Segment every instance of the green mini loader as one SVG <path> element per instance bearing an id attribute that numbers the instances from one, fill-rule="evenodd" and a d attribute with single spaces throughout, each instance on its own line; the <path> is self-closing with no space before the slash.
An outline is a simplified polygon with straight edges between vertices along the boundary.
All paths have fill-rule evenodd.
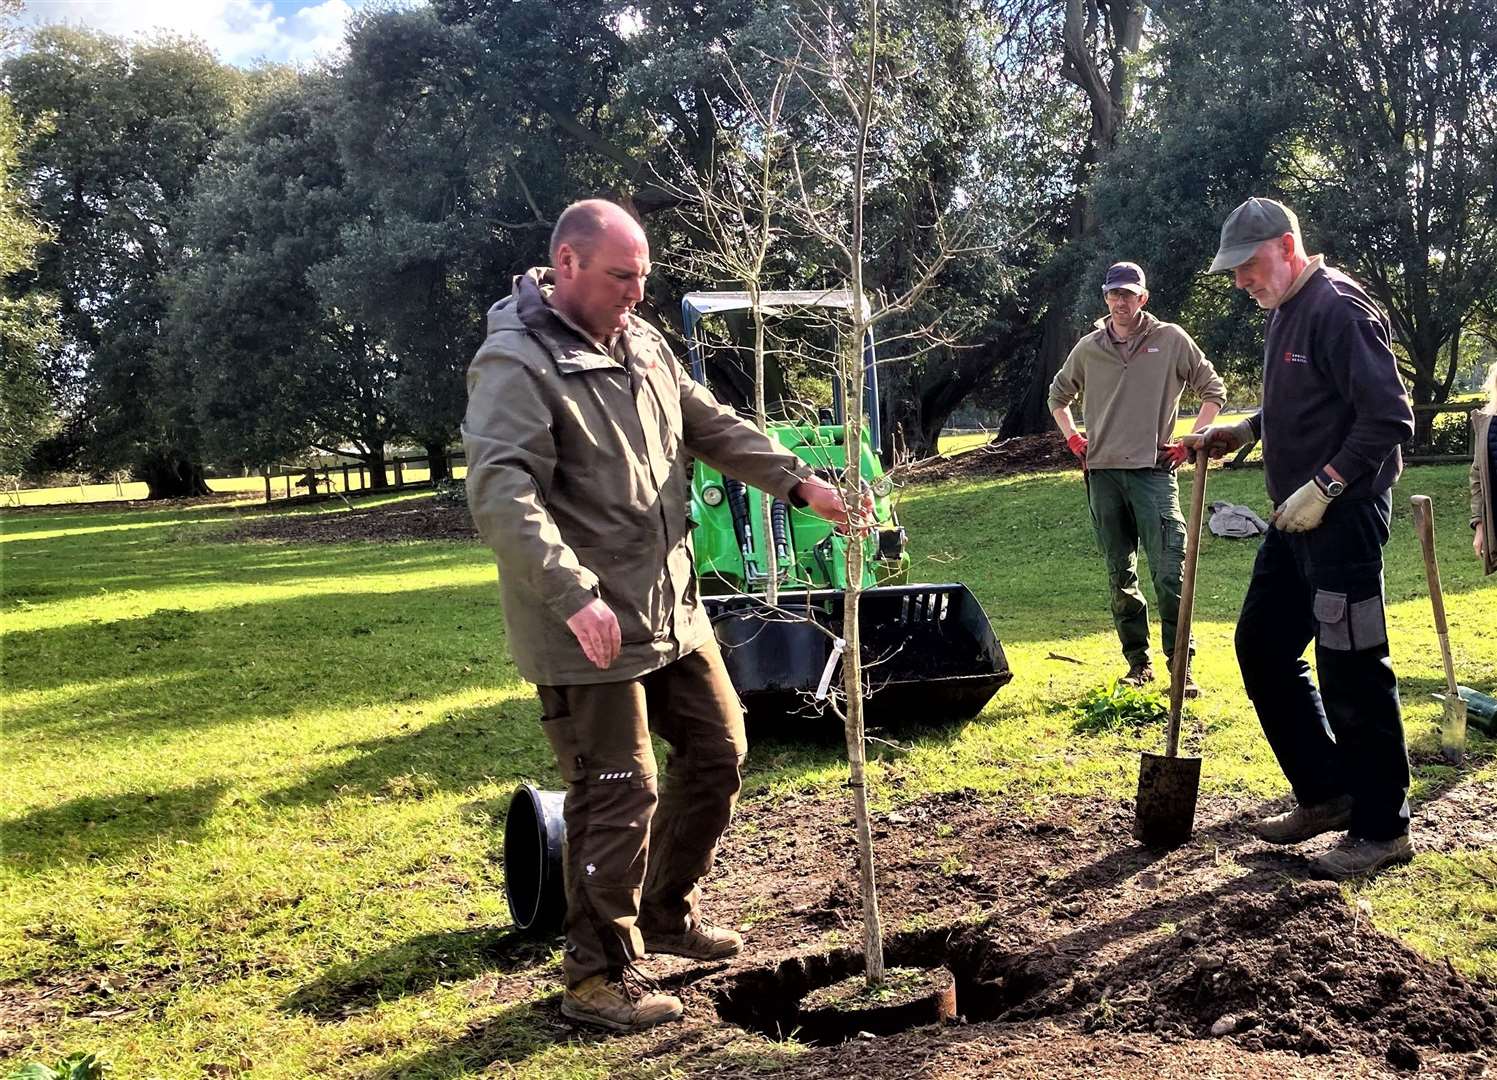
<path id="1" fill-rule="evenodd" d="M 695 557 L 700 587 L 732 680 L 754 724 L 821 713 L 841 638 L 849 543 L 864 543 L 861 614 L 867 719 L 871 724 L 913 720 L 929 723 L 972 718 L 1012 676 L 1003 651 L 977 598 L 963 583 L 909 584 L 910 559 L 891 499 L 892 486 L 874 449 L 880 444 L 877 371 L 871 332 L 862 342 L 866 425 L 861 447 L 861 475 L 871 488 L 877 526 L 863 538 L 847 537 L 815 515 L 773 499 L 766 529 L 758 492 L 698 461 L 693 470 L 691 501 Z M 830 404 L 808 416 L 770 418 L 769 435 L 829 479 L 839 481 L 845 463 L 842 403 L 834 380 Z M 703 320 L 748 311 L 752 302 L 747 292 L 696 292 L 683 298 L 683 321 L 692 376 L 711 386 Z M 831 291 L 761 293 L 761 309 L 771 318 L 820 309 L 848 311 L 849 293 Z M 770 607 L 763 598 L 771 574 L 778 585 L 777 605 Z"/>

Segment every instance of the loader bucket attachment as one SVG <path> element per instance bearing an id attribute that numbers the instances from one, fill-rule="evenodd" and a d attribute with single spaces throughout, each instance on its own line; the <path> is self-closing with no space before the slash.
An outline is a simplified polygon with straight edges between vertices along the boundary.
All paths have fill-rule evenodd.
<path id="1" fill-rule="evenodd" d="M 928 724 L 973 718 L 1012 676 L 1002 648 L 977 598 L 962 583 L 874 587 L 861 593 L 861 623 L 867 723 L 889 725 L 910 721 Z M 745 595 L 704 598 L 730 676 L 753 723 L 764 723 L 790 716 L 813 716 L 823 711 L 824 703 L 813 700 L 837 636 L 842 638 L 845 594 L 838 590 L 782 591 L 777 609 L 767 607 L 761 598 Z M 834 686 L 841 686 L 840 666 L 834 674 Z"/>

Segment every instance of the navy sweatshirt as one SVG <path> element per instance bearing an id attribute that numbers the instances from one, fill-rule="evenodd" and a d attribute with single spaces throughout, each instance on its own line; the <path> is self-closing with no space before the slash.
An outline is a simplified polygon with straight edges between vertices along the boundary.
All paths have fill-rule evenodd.
<path id="1" fill-rule="evenodd" d="M 1266 327 L 1262 409 L 1250 422 L 1263 442 L 1267 491 L 1277 506 L 1329 463 L 1348 483 L 1340 499 L 1366 498 L 1381 494 L 1394 484 L 1402 469 L 1400 444 L 1413 436 L 1413 416 L 1408 396 L 1398 374 L 1386 318 L 1358 283 L 1335 270 L 1323 267 L 1312 274 L 1291 298 L 1269 313 Z"/>

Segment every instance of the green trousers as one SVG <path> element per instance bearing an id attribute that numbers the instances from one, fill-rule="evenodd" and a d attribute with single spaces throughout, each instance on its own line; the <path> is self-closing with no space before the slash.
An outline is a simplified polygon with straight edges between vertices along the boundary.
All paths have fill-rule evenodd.
<path id="1" fill-rule="evenodd" d="M 1163 647 L 1166 657 L 1173 659 L 1187 525 L 1181 512 L 1175 474 L 1165 468 L 1144 469 L 1094 469 L 1088 473 L 1088 498 L 1094 531 L 1107 567 L 1113 618 L 1125 657 L 1131 665 L 1149 662 L 1148 608 L 1138 578 L 1138 549 L 1141 543 L 1146 555 L 1160 609 Z"/>

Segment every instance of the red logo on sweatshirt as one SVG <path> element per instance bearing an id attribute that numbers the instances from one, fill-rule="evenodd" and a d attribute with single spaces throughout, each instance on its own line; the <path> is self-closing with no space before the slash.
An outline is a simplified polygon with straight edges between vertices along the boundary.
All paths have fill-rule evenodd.
<path id="1" fill-rule="evenodd" d="M 1286 350 L 1283 356 L 1283 362 L 1288 363 L 1308 364 L 1308 355 L 1296 353 Z"/>

